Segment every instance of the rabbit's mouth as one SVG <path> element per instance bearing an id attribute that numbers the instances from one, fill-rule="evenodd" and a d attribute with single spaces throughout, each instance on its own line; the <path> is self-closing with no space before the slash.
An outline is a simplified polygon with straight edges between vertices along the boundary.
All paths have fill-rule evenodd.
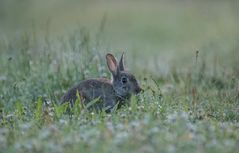
<path id="1" fill-rule="evenodd" d="M 136 88 L 135 90 L 135 94 L 139 94 L 139 93 L 143 92 L 143 89 L 139 87 L 140 88 Z"/>

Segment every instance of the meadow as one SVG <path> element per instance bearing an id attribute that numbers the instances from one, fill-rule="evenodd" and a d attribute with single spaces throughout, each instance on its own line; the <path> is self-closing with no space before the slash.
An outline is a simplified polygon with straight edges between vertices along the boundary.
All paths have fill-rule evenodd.
<path id="1" fill-rule="evenodd" d="M 76 152 L 119 153 L 152 153 L 156 152 L 171 153 L 205 153 L 236 153 L 239 149 L 239 31 L 239 3 L 233 0 L 223 1 L 199 1 L 187 0 L 177 1 L 171 0 L 151 1 L 93 1 L 79 1 L 71 0 L 67 2 L 63 0 L 53 1 L 35 1 L 25 0 L 21 2 L 13 1 L 0 1 L 0 153 L 15 152 L 21 153 L 40 152 L 72 153 Z M 104 77 L 111 77 L 106 65 L 105 56 L 109 51 L 119 58 L 123 51 L 126 55 L 126 66 L 139 80 L 144 92 L 129 99 L 130 106 L 126 106 L 110 114 L 91 112 L 77 106 L 73 110 L 73 115 L 64 114 L 65 105 L 58 105 L 60 97 L 72 86 L 87 78 Z"/>

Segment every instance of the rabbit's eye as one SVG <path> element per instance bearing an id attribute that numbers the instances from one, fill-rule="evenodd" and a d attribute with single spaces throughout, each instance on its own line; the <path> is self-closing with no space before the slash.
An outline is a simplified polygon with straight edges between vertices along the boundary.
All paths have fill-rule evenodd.
<path id="1" fill-rule="evenodd" d="M 121 82 L 124 84 L 128 82 L 126 81 L 128 81 L 126 77 L 122 77 L 121 80 Z"/>

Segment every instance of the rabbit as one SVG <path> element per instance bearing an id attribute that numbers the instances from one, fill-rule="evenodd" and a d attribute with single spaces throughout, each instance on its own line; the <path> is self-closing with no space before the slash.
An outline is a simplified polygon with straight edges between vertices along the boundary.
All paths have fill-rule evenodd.
<path id="1" fill-rule="evenodd" d="M 99 102 L 92 104 L 91 108 L 98 110 L 105 111 L 107 114 L 113 111 L 115 106 L 117 105 L 117 109 L 126 104 L 125 100 L 126 102 L 130 98 L 132 94 L 136 94 L 141 93 L 142 89 L 139 84 L 134 75 L 130 73 L 125 70 L 124 61 L 124 54 L 123 52 L 121 58 L 118 64 L 116 59 L 111 53 L 106 54 L 106 59 L 108 68 L 112 75 L 112 80 L 103 78 L 91 79 L 85 80 L 81 82 L 77 85 L 72 88 L 67 92 L 66 92 L 60 100 L 61 104 L 68 102 L 72 108 L 77 98 L 77 93 L 79 93 L 80 98 L 81 102 L 86 106 L 90 102 L 95 99 L 99 98 Z"/>

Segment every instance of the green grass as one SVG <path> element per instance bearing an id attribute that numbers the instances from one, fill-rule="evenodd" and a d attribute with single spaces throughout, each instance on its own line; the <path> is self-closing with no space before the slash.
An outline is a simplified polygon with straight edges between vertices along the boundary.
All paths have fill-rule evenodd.
<path id="1" fill-rule="evenodd" d="M 62 1 L 45 3 L 22 1 L 30 6 L 25 10 L 23 5 L 16 7 L 18 3 L 8 2 L 0 2 L 0 24 L 0 51 L 0 152 L 81 152 L 124 153 L 133 152 L 137 153 L 172 152 L 189 153 L 193 152 L 224 153 L 236 153 L 239 148 L 239 76 L 238 59 L 239 55 L 238 2 L 230 1 L 211 2 L 205 1 L 200 2 L 184 1 L 137 2 L 133 1 L 127 2 L 77 2 L 71 1 L 66 4 Z M 65 105 L 58 105 L 59 98 L 72 86 L 84 79 L 95 77 L 110 77 L 105 60 L 105 53 L 112 52 L 119 58 L 123 50 L 126 52 L 126 64 L 139 80 L 145 92 L 136 97 L 132 97 L 130 101 L 131 105 L 116 111 L 111 114 L 90 112 L 75 106 L 72 117 L 64 113 Z M 17 8 L 14 13 L 13 8 Z"/>

